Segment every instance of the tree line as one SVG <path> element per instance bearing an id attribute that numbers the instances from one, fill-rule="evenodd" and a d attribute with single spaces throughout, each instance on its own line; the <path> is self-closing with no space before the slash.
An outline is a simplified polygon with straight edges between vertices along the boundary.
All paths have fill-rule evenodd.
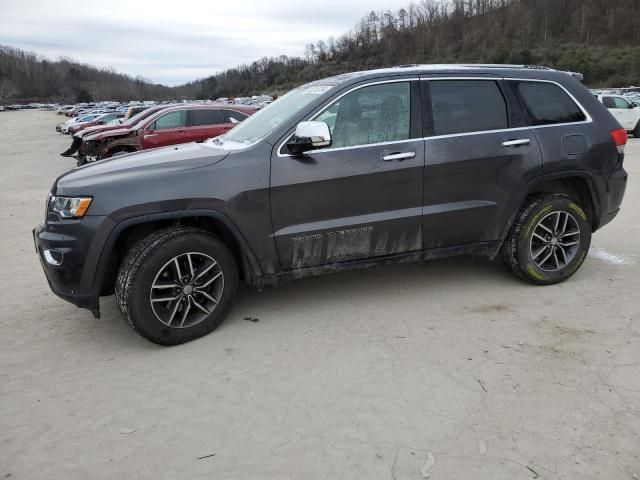
<path id="1" fill-rule="evenodd" d="M 134 78 L 107 68 L 98 68 L 76 62 L 67 58 L 51 61 L 34 53 L 0 45 L 0 104 L 5 103 L 50 102 L 69 103 L 108 100 L 120 101 L 141 100 L 173 99 L 176 92 L 172 88 L 162 85 L 154 84 L 140 77 Z"/>
<path id="2" fill-rule="evenodd" d="M 5 47 L 0 48 L 0 103 L 3 89 L 2 82 L 9 82 L 18 96 L 54 100 L 109 99 L 118 100 L 141 99 L 212 98 L 266 93 L 279 94 L 308 81 L 350 71 L 413 63 L 493 63 L 538 64 L 584 73 L 586 85 L 619 87 L 640 84 L 640 30 L 636 27 L 640 14 L 640 2 L 636 0 L 420 0 L 398 10 L 371 11 L 360 20 L 352 30 L 337 38 L 331 37 L 306 46 L 303 57 L 272 56 L 173 88 L 153 84 L 139 77 L 135 78 L 107 69 L 100 69 L 75 63 L 66 58 L 53 63 L 36 55 Z"/>

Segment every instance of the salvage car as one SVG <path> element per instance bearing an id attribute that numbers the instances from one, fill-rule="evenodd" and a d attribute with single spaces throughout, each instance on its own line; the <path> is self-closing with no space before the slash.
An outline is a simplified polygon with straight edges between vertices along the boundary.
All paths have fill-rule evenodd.
<path id="1" fill-rule="evenodd" d="M 106 125 L 114 120 L 120 119 L 124 117 L 124 113 L 105 113 L 98 116 L 89 121 L 81 121 L 70 127 L 68 131 L 71 135 L 75 134 L 89 127 Z"/>
<path id="2" fill-rule="evenodd" d="M 627 182 L 623 155 L 628 133 L 573 74 L 548 69 L 513 66 L 449 66 L 411 66 L 345 74 L 307 84 L 288 93 L 217 139 L 132 154 L 75 169 L 57 178 L 47 199 L 45 221 L 34 230 L 35 247 L 49 284 L 57 295 L 100 316 L 99 296 L 115 293 L 117 304 L 128 325 L 151 342 L 172 346 L 207 334 L 219 326 L 232 308 L 240 280 L 260 289 L 303 277 L 368 267 L 460 255 L 500 258 L 514 275 L 534 285 L 550 285 L 570 279 L 586 260 L 592 235 L 619 213 Z M 174 112 L 159 124 L 175 126 L 182 114 Z M 159 118 L 148 124 L 156 133 Z"/>
<path id="3" fill-rule="evenodd" d="M 74 117 L 64 122 L 59 124 L 55 127 L 57 132 L 68 134 L 70 128 L 81 123 L 86 122 L 90 122 L 96 118 L 101 114 L 95 113 L 91 113 L 93 114 L 88 114 Z"/>
<path id="4" fill-rule="evenodd" d="M 192 105 L 166 106 L 160 111 L 144 119 L 133 127 L 100 132 L 84 137 L 80 151 L 81 159 L 77 162 L 81 165 L 90 161 L 108 158 L 114 155 L 189 142 L 201 142 L 209 138 L 218 136 L 226 132 L 255 112 L 256 108 L 243 106 L 210 104 L 208 105 Z"/>
<path id="5" fill-rule="evenodd" d="M 126 120 L 120 119 L 117 123 L 111 122 L 107 125 L 98 125 L 85 128 L 78 132 L 73 134 L 73 140 L 71 146 L 64 152 L 59 155 L 65 157 L 71 157 L 81 148 L 83 137 L 101 132 L 105 132 L 118 129 L 133 129 L 141 121 L 150 115 L 165 108 L 165 106 L 154 106 L 143 110 Z M 86 161 L 81 153 L 78 165 L 82 165 L 86 163 Z"/>

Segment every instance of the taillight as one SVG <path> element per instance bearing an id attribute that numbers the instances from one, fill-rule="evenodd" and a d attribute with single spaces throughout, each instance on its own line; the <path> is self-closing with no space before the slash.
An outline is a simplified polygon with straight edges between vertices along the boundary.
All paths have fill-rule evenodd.
<path id="1" fill-rule="evenodd" d="M 624 148 L 627 143 L 628 139 L 628 135 L 625 129 L 620 129 L 611 131 L 611 136 L 615 143 L 620 153 L 624 153 Z"/>

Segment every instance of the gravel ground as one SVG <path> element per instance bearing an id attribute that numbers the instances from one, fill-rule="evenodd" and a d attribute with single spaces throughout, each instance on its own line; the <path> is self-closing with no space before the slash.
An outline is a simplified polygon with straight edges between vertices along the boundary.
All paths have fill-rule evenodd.
<path id="1" fill-rule="evenodd" d="M 55 177 L 75 165 L 73 160 L 57 156 L 71 141 L 53 130 L 60 117 L 50 112 L 0 112 L 0 266 L 0 478 L 31 479 L 331 479 L 492 479 L 637 479 L 640 475 L 640 215 L 637 176 L 640 172 L 640 140 L 631 139 L 625 164 L 631 175 L 623 212 L 612 224 L 594 236 L 591 254 L 582 269 L 566 284 L 533 288 L 510 276 L 501 265 L 480 260 L 456 259 L 313 278 L 259 293 L 250 287 L 242 288 L 237 306 L 216 333 L 174 349 L 155 346 L 130 331 L 119 315 L 113 297 L 102 299 L 102 320 L 57 298 L 49 290 L 32 245 L 31 228 L 42 220 L 46 195 Z"/>

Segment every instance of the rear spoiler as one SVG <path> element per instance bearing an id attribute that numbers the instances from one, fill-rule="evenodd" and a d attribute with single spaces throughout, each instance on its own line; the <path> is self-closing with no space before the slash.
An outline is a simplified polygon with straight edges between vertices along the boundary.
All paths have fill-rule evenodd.
<path id="1" fill-rule="evenodd" d="M 576 72 L 567 71 L 566 73 L 577 79 L 577 80 L 581 82 L 584 80 L 584 76 L 582 73 Z"/>

